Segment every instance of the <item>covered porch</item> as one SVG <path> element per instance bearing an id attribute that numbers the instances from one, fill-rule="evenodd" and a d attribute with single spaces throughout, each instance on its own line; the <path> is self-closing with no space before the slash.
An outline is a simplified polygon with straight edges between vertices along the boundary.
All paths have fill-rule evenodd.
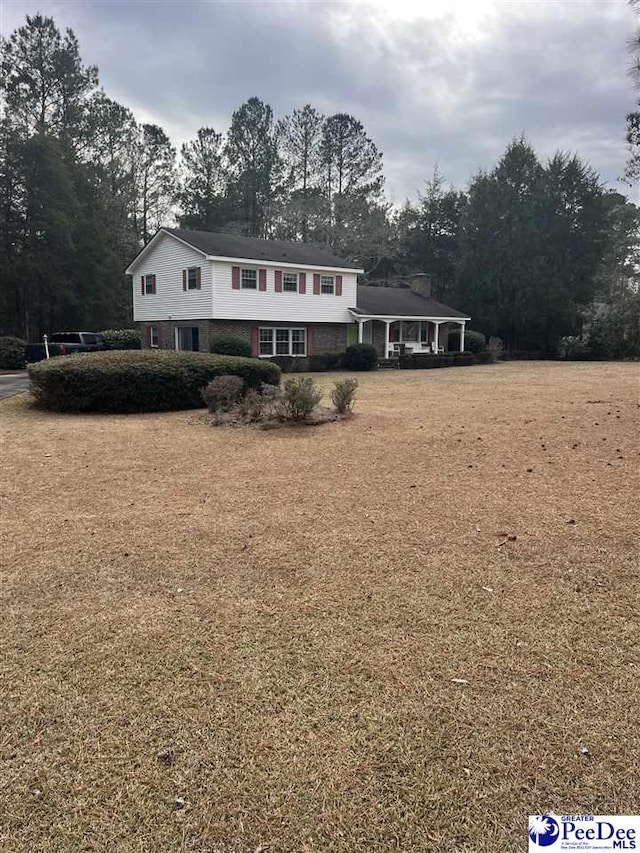
<path id="1" fill-rule="evenodd" d="M 459 351 L 464 351 L 464 336 L 467 317 L 433 317 L 365 315 L 359 312 L 351 312 L 358 325 L 358 343 L 371 343 L 377 350 L 380 357 L 386 359 L 398 357 L 403 354 L 428 353 L 436 354 L 448 351 L 448 332 L 454 326 L 460 329 Z"/>

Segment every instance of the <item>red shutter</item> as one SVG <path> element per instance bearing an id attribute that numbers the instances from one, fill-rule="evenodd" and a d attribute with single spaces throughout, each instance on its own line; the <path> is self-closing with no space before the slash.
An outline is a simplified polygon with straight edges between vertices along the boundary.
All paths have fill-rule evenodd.
<path id="1" fill-rule="evenodd" d="M 197 267 L 196 280 L 196 287 L 197 289 L 201 289 L 201 267 Z"/>
<path id="2" fill-rule="evenodd" d="M 182 275 L 182 287 L 183 291 L 187 291 L 187 270 L 183 268 Z"/>
<path id="3" fill-rule="evenodd" d="M 254 325 L 251 329 L 251 343 L 252 355 L 256 357 L 259 355 L 259 327 Z"/>
<path id="4" fill-rule="evenodd" d="M 240 289 L 240 268 L 236 266 L 232 266 L 232 288 L 238 290 L 236 289 Z"/>
<path id="5" fill-rule="evenodd" d="M 313 292 L 316 296 L 320 294 L 320 275 L 318 274 L 314 274 L 313 277 Z"/>
<path id="6" fill-rule="evenodd" d="M 308 357 L 314 354 L 314 336 L 313 334 L 314 330 L 312 326 L 307 326 L 306 333 L 306 352 Z"/>
<path id="7" fill-rule="evenodd" d="M 145 278 L 144 276 L 145 275 L 141 276 L 141 294 L 144 295 L 145 295 Z"/>
<path id="8" fill-rule="evenodd" d="M 282 292 L 282 270 L 275 270 L 275 292 Z"/>
<path id="9" fill-rule="evenodd" d="M 336 285 L 336 295 L 341 297 L 342 293 L 342 275 L 336 275 L 335 279 Z"/>
<path id="10" fill-rule="evenodd" d="M 259 291 L 266 291 L 267 285 L 266 279 L 267 277 L 267 273 L 266 269 L 259 269 L 259 275 L 258 273 L 259 283 Z"/>
<path id="11" fill-rule="evenodd" d="M 299 275 L 299 293 L 303 294 L 306 293 L 306 274 L 302 271 Z"/>
<path id="12" fill-rule="evenodd" d="M 156 276 L 154 273 L 153 278 L 153 287 L 152 285 L 153 294 L 156 294 Z"/>

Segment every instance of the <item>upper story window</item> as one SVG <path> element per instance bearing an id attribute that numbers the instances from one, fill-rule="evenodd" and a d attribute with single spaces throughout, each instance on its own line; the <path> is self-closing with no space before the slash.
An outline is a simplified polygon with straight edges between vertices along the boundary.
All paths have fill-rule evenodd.
<path id="1" fill-rule="evenodd" d="M 142 276 L 142 291 L 143 295 L 154 294 L 156 293 L 156 278 L 155 274 L 149 274 Z"/>
<path id="2" fill-rule="evenodd" d="M 241 289 L 257 289 L 257 270 L 253 269 L 241 269 Z"/>
<path id="3" fill-rule="evenodd" d="M 320 279 L 320 288 L 322 294 L 334 294 L 335 290 L 334 276 L 330 275 L 322 275 Z"/>
<path id="4" fill-rule="evenodd" d="M 282 274 L 282 288 L 284 292 L 298 292 L 298 273 L 288 273 L 286 272 Z"/>
<path id="5" fill-rule="evenodd" d="M 198 289 L 198 267 L 193 267 L 187 269 L 187 290 L 193 290 Z"/>

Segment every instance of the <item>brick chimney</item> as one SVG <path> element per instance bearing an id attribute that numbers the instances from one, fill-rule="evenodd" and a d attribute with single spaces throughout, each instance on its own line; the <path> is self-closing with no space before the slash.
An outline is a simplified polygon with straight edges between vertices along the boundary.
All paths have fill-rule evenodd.
<path id="1" fill-rule="evenodd" d="M 431 297 L 432 277 L 429 273 L 420 272 L 411 275 L 410 282 L 410 287 L 413 292 L 425 297 Z"/>

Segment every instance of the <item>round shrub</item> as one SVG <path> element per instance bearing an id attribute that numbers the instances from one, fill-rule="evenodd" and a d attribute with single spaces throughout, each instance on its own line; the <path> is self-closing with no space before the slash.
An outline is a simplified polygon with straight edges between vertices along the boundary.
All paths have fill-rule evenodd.
<path id="1" fill-rule="evenodd" d="M 20 338 L 9 336 L 0 337 L 0 369 L 23 369 L 25 366 L 25 360 L 26 342 Z"/>
<path id="2" fill-rule="evenodd" d="M 102 336 L 105 349 L 110 350 L 137 350 L 141 349 L 141 334 L 139 330 L 133 329 L 111 329 L 98 333 Z"/>
<path id="3" fill-rule="evenodd" d="M 219 335 L 211 338 L 210 345 L 210 352 L 216 354 L 245 357 L 252 357 L 252 351 L 250 343 L 243 339 L 229 335 Z"/>
<path id="4" fill-rule="evenodd" d="M 165 350 L 142 350 L 138 351 L 104 351 L 52 358 L 29 366 L 31 390 L 37 402 L 45 408 L 60 411 L 89 411 L 126 413 L 195 408 L 204 406 L 201 391 L 210 381 L 219 376 L 232 374 L 242 378 L 247 388 L 260 388 L 262 383 L 279 384 L 281 376 L 279 367 L 267 361 L 189 352 L 177 352 Z"/>
<path id="5" fill-rule="evenodd" d="M 220 411 L 227 411 L 239 402 L 243 394 L 244 388 L 244 382 L 242 378 L 235 375 L 230 374 L 226 375 L 218 376 L 206 385 L 201 392 L 204 402 L 212 413 Z"/>
<path id="6" fill-rule="evenodd" d="M 483 333 L 466 328 L 464 338 L 465 346 L 465 350 L 474 353 L 482 352 L 485 348 L 486 343 L 486 339 Z M 448 341 L 448 350 L 459 350 L 460 342 L 460 329 L 454 329 L 449 332 Z"/>
<path id="7" fill-rule="evenodd" d="M 363 343 L 348 346 L 342 359 L 342 364 L 344 368 L 358 371 L 366 371 L 374 369 L 377 365 L 378 361 L 378 355 L 376 350 L 371 344 Z"/>

